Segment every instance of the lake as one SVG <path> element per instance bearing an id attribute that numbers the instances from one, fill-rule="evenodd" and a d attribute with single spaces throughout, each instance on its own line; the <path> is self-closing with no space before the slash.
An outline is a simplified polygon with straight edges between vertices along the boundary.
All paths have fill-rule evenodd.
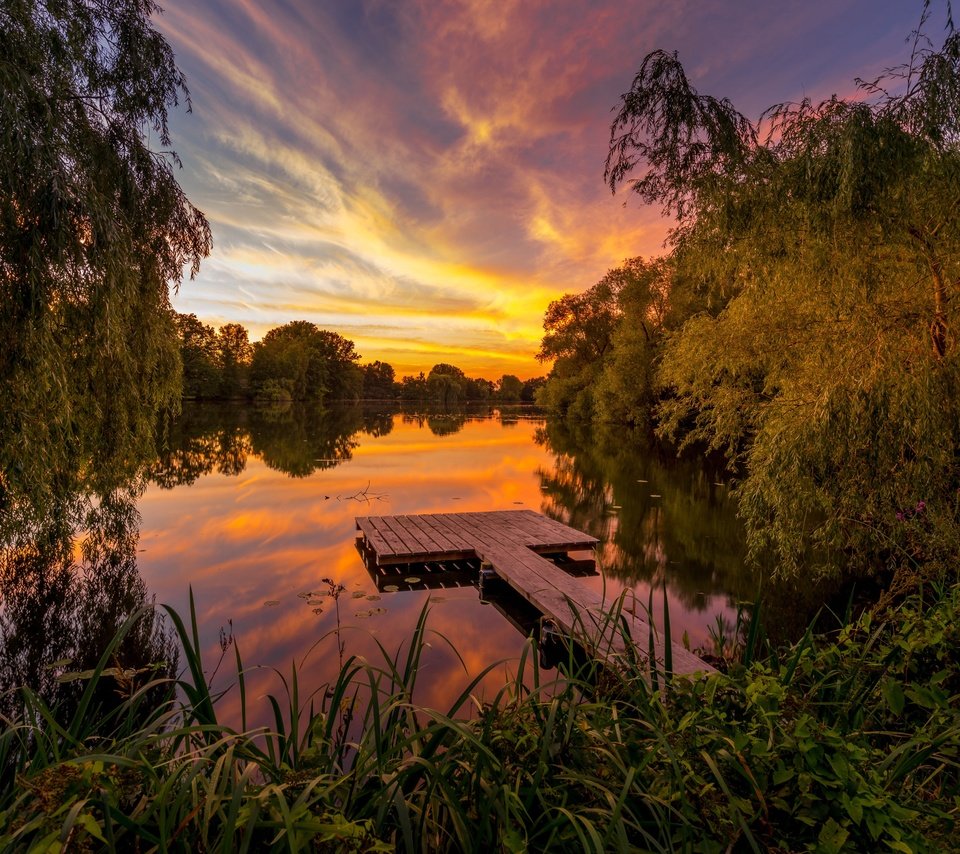
<path id="1" fill-rule="evenodd" d="M 24 679 L 55 690 L 57 677 L 91 663 L 113 629 L 140 603 L 168 603 L 187 617 L 192 589 L 205 663 L 223 685 L 229 684 L 235 646 L 248 667 L 248 695 L 280 690 L 280 677 L 296 662 L 303 697 L 331 680 L 342 654 L 381 660 L 378 644 L 392 653 L 407 642 L 423 608 L 429 606 L 430 647 L 419 683 L 417 702 L 443 708 L 470 678 L 494 662 L 505 661 L 482 681 L 478 693 L 495 692 L 511 671 L 538 616 L 510 590 L 484 600 L 466 575 L 440 587 L 436 579 L 402 574 L 393 585 L 378 584 L 355 548 L 355 516 L 531 508 L 600 539 L 596 575 L 582 579 L 612 599 L 627 588 L 645 605 L 653 586 L 654 618 L 660 625 L 666 600 L 675 639 L 713 651 L 718 633 L 731 633 L 739 601 L 753 601 L 759 577 L 744 567 L 743 535 L 723 469 L 656 449 L 623 429 L 570 426 L 522 407 L 413 414 L 388 405 L 282 409 L 188 403 L 157 457 L 71 529 L 71 554 L 42 558 L 42 548 L 8 547 L 3 591 L 2 660 L 5 685 Z M 124 651 L 123 666 L 139 666 L 170 647 L 169 623 L 144 628 Z M 228 714 L 237 697 L 229 694 L 223 701 Z M 331 585 L 343 585 L 339 597 L 330 596 Z"/>

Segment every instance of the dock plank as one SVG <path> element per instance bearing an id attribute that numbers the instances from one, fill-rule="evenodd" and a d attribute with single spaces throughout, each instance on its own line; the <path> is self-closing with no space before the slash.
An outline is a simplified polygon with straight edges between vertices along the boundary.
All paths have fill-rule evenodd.
<path id="1" fill-rule="evenodd" d="M 674 674 L 708 672 L 713 668 L 689 651 L 654 632 L 653 649 L 650 644 L 651 628 L 643 612 L 623 606 L 617 621 L 609 615 L 620 603 L 608 599 L 536 552 L 594 549 L 599 540 L 530 510 L 359 517 L 355 521 L 378 565 L 444 560 L 457 560 L 478 557 L 491 565 L 499 577 L 592 654 L 603 659 L 637 655 L 651 668 L 661 669 L 669 642 Z"/>

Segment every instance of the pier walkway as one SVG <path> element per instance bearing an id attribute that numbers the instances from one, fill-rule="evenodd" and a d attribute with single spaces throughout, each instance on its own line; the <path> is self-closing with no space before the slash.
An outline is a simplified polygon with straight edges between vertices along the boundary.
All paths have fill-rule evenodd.
<path id="1" fill-rule="evenodd" d="M 505 511 L 356 517 L 356 525 L 361 537 L 360 547 L 366 558 L 380 567 L 401 566 L 423 561 L 453 561 L 478 558 L 556 625 L 561 632 L 574 639 L 591 654 L 605 660 L 633 655 L 651 664 L 650 627 L 645 614 L 629 600 L 624 603 L 618 622 L 611 619 L 608 612 L 616 606 L 616 601 L 604 601 L 603 596 L 543 556 L 595 549 L 598 540 L 530 510 Z M 671 644 L 673 674 L 708 672 L 714 668 L 676 642 Z M 662 672 L 666 653 L 661 632 L 654 632 L 653 664 Z"/>

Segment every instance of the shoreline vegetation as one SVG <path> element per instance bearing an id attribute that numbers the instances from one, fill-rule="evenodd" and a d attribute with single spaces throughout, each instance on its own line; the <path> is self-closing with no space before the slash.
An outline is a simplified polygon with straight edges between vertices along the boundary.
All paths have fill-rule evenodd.
<path id="1" fill-rule="evenodd" d="M 202 322 L 194 315 L 176 314 L 175 319 L 181 354 L 183 398 L 205 400 L 251 399 L 261 403 L 301 401 L 350 402 L 365 400 L 394 400 L 452 407 L 485 402 L 531 403 L 546 381 L 543 376 L 522 381 L 517 376 L 506 374 L 496 381 L 469 377 L 457 366 L 439 362 L 426 373 L 396 378 L 393 366 L 380 360 L 362 364 L 353 342 L 335 332 L 320 329 L 308 321 L 294 321 L 268 331 L 262 340 L 251 344 L 246 328 L 233 322 L 216 329 Z"/>
<path id="2" fill-rule="evenodd" d="M 187 664 L 179 680 L 154 679 L 149 669 L 126 670 L 113 654 L 144 612 L 132 615 L 91 672 L 72 673 L 62 664 L 59 678 L 85 686 L 76 710 L 64 718 L 28 688 L 22 688 L 23 714 L 0 733 L 0 846 L 5 850 L 286 850 L 373 851 L 609 850 L 944 851 L 960 846 L 956 822 L 960 781 L 960 670 L 954 653 L 960 638 L 960 584 L 911 579 L 907 588 L 829 634 L 807 633 L 798 644 L 701 679 L 654 679 L 636 664 L 614 673 L 569 654 L 563 680 L 548 681 L 538 666 L 538 643 L 531 637 L 515 668 L 515 677 L 489 702 L 477 706 L 470 693 L 483 674 L 468 683 L 448 710 L 424 708 L 415 701 L 420 655 L 427 642 L 451 642 L 430 632 L 427 605 L 404 650 L 383 652 L 380 663 L 346 657 L 335 682 L 309 691 L 298 684 L 296 668 L 281 676 L 287 695 L 263 698 L 274 710 L 275 727 L 246 731 L 247 697 L 239 645 L 232 649 L 237 678 L 231 688 L 215 695 L 199 655 L 197 624 L 167 608 Z M 217 720 L 218 703 L 229 693 L 239 696 L 244 724 L 236 732 Z"/>

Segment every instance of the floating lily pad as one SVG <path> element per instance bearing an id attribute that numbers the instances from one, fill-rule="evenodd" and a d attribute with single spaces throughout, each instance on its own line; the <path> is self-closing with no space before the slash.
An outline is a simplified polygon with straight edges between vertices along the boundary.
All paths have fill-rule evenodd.
<path id="1" fill-rule="evenodd" d="M 359 591 L 354 591 L 352 594 L 352 598 L 357 599 L 361 598 L 365 598 L 366 594 L 362 591 L 357 590 Z"/>
<path id="2" fill-rule="evenodd" d="M 649 498 L 660 498 L 663 497 L 659 494 L 650 494 Z"/>
<path id="3" fill-rule="evenodd" d="M 384 592 L 396 592 L 400 589 L 397 585 L 385 585 L 383 588 Z"/>
<path id="4" fill-rule="evenodd" d="M 637 482 L 640 483 L 648 483 L 648 480 L 642 479 L 638 479 Z"/>
<path id="5" fill-rule="evenodd" d="M 313 614 L 318 615 L 322 614 L 324 609 L 321 607 L 315 607 L 317 608 L 313 608 Z"/>
<path id="6" fill-rule="evenodd" d="M 265 607 L 272 607 L 276 606 L 280 604 L 279 600 L 268 600 L 263 603 Z"/>
<path id="7" fill-rule="evenodd" d="M 359 618 L 366 618 L 377 615 L 385 613 L 387 609 L 380 607 L 372 609 L 358 612 L 354 615 Z"/>
<path id="8" fill-rule="evenodd" d="M 422 580 L 418 577 L 412 576 L 404 579 L 404 582 L 408 584 L 417 584 Z"/>
<path id="9" fill-rule="evenodd" d="M 305 599 L 310 599 L 313 594 L 308 591 L 304 592 L 299 592 L 296 594 L 298 598 Z"/>
<path id="10" fill-rule="evenodd" d="M 326 602 L 322 599 L 314 599 L 312 598 L 307 600 L 307 604 L 316 606 L 317 605 L 322 605 Z"/>
<path id="11" fill-rule="evenodd" d="M 441 596 L 431 596 L 430 601 L 434 603 L 443 602 L 447 601 L 447 597 Z"/>
<path id="12" fill-rule="evenodd" d="M 366 596 L 367 601 L 378 601 L 382 598 L 378 595 L 375 594 Z"/>
<path id="13" fill-rule="evenodd" d="M 620 505 L 611 505 L 611 509 L 616 510 L 622 509 L 622 506 Z"/>

